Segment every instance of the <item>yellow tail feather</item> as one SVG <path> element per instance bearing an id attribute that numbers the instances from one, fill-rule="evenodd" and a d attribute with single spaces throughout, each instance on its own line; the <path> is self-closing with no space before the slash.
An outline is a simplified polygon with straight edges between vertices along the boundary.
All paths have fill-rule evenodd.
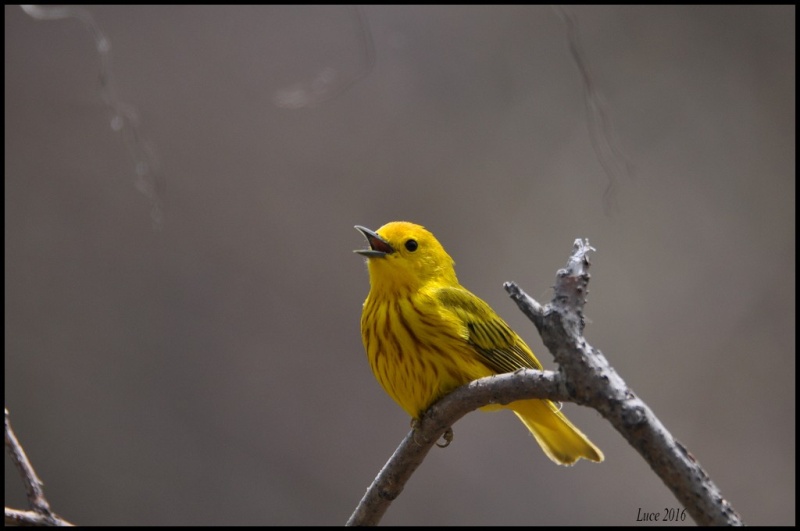
<path id="1" fill-rule="evenodd" d="M 598 448 L 559 411 L 556 405 L 549 401 L 541 400 L 525 400 L 508 404 L 507 408 L 512 409 L 533 435 L 548 457 L 557 464 L 566 465 L 573 465 L 580 457 L 591 461 L 602 462 L 604 458 L 602 451 Z"/>

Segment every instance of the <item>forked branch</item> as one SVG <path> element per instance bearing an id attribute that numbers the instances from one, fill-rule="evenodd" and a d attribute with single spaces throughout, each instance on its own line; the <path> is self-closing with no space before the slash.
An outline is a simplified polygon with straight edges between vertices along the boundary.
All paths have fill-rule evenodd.
<path id="1" fill-rule="evenodd" d="M 558 372 L 525 370 L 476 380 L 445 396 L 424 413 L 377 476 L 348 521 L 346 525 L 376 525 L 432 447 L 458 419 L 473 410 L 489 404 L 506 404 L 523 399 L 537 398 L 576 403 L 595 409 L 612 424 L 640 454 L 673 493 L 692 518 L 700 525 L 743 525 L 743 521 L 689 451 L 673 437 L 645 403 L 639 399 L 610 365 L 602 353 L 590 345 L 583 336 L 584 322 L 583 308 L 585 304 L 589 277 L 588 253 L 593 250 L 587 241 L 576 240 L 566 267 L 558 271 L 553 300 L 544 306 L 529 297 L 514 283 L 506 283 L 504 287 L 523 312 L 534 323 L 559 367 Z"/>
<path id="2" fill-rule="evenodd" d="M 11 458 L 20 473 L 25 487 L 30 509 L 26 511 L 13 509 L 5 507 L 5 525 L 48 526 L 70 526 L 73 525 L 53 513 L 44 495 L 42 482 L 37 475 L 11 427 L 8 409 L 5 409 L 5 444 Z"/>

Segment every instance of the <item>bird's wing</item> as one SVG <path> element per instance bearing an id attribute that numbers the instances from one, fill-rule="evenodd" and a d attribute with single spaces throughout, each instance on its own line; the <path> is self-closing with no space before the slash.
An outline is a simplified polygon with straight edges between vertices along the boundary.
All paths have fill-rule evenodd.
<path id="1" fill-rule="evenodd" d="M 488 304 L 467 290 L 461 287 L 445 287 L 437 290 L 436 297 L 442 305 L 462 326 L 468 342 L 487 366 L 498 373 L 512 372 L 521 368 L 542 369 L 541 365 L 524 342 L 491 308 Z"/>

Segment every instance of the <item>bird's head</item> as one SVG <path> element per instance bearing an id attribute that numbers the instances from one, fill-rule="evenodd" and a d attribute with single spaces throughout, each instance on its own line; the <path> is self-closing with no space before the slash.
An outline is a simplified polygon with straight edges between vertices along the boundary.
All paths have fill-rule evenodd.
<path id="1" fill-rule="evenodd" d="M 431 232 L 419 225 L 408 222 L 390 222 L 375 231 L 359 226 L 354 227 L 364 234 L 369 244 L 370 249 L 356 250 L 355 252 L 367 257 L 372 289 L 386 289 L 400 291 L 416 290 L 430 282 L 436 282 L 445 285 L 458 285 L 454 267 L 454 262 Z"/>

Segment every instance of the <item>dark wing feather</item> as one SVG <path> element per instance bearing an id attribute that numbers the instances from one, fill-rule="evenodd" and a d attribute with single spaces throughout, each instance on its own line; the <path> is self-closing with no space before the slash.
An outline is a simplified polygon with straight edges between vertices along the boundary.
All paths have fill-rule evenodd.
<path id="1" fill-rule="evenodd" d="M 465 326 L 468 341 L 487 366 L 498 373 L 512 372 L 521 368 L 542 369 L 541 365 L 524 342 L 491 308 L 488 304 L 467 290 L 461 287 L 440 288 L 437 292 L 437 300 Z"/>

